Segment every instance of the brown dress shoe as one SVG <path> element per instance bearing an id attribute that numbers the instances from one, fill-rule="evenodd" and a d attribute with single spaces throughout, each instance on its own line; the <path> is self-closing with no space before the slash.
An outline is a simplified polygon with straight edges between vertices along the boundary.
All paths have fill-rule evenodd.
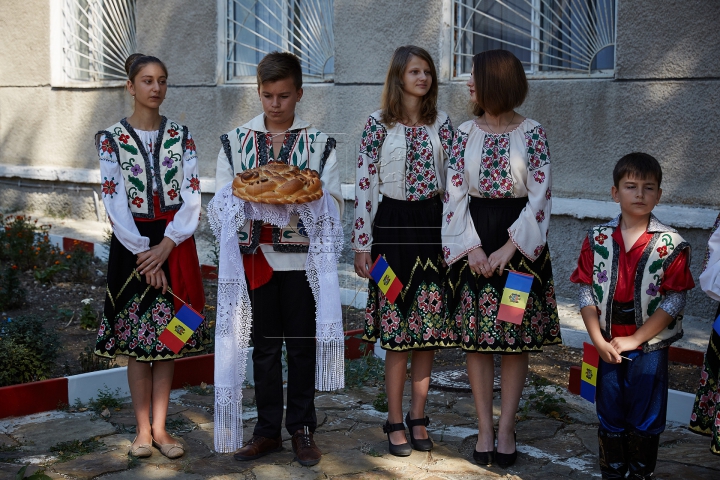
<path id="1" fill-rule="evenodd" d="M 298 430 L 292 437 L 292 447 L 298 461 L 302 466 L 312 466 L 317 464 L 321 460 L 322 453 L 313 440 L 313 433 L 309 432 L 308 427 L 304 427 L 304 430 Z"/>
<path id="2" fill-rule="evenodd" d="M 242 447 L 234 453 L 234 459 L 241 461 L 246 461 L 256 459 L 271 453 L 282 450 L 282 440 L 281 435 L 274 439 L 253 435 L 253 437 Z"/>

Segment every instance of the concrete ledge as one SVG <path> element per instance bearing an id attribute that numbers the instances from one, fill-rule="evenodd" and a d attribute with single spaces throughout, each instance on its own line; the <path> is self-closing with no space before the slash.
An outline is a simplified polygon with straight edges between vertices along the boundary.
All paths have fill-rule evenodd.
<path id="1" fill-rule="evenodd" d="M 78 400 L 83 403 L 87 402 L 92 398 L 97 398 L 99 391 L 108 388 L 114 395 L 117 391 L 117 396 L 122 397 L 129 397 L 130 394 L 127 377 L 127 367 L 121 367 L 103 370 L 70 376 L 66 378 L 67 382 L 67 396 L 71 404 Z"/>

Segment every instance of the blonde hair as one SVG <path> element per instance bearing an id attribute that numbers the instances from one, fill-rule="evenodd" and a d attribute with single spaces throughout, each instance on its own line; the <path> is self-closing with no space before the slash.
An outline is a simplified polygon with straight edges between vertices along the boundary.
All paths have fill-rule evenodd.
<path id="1" fill-rule="evenodd" d="M 421 98 L 420 121 L 425 124 L 430 125 L 436 121 L 437 116 L 438 83 L 435 65 L 431 56 L 425 49 L 412 45 L 398 47 L 394 53 L 387 74 L 384 86 L 381 103 L 381 121 L 391 128 L 405 117 L 405 113 L 402 102 L 404 93 L 402 78 L 412 55 L 428 62 L 432 79 L 429 91 Z"/>

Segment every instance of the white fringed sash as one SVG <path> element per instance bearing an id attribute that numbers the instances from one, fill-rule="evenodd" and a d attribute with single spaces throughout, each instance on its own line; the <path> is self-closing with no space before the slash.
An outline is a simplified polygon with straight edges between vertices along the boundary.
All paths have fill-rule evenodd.
<path id="1" fill-rule="evenodd" d="M 252 322 L 252 314 L 237 233 L 247 220 L 258 220 L 282 227 L 288 224 L 291 215 L 298 214 L 306 229 L 310 242 L 306 265 L 306 274 L 316 302 L 316 390 L 327 391 L 344 388 L 344 334 L 342 328 L 340 297 L 337 268 L 343 241 L 343 234 L 338 210 L 330 195 L 326 193 L 316 201 L 298 205 L 274 205 L 245 202 L 232 194 L 232 184 L 228 184 L 220 190 L 210 202 L 207 209 L 211 228 L 220 244 L 218 280 L 214 381 L 215 385 L 215 451 L 223 453 L 233 452 L 243 444 L 242 423 L 242 388 L 245 377 L 249 340 Z"/>

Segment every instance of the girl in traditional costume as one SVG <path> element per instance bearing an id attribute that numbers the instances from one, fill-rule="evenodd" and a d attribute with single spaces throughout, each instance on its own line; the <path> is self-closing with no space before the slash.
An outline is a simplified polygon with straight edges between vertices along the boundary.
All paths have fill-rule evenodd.
<path id="1" fill-rule="evenodd" d="M 364 340 L 375 342 L 379 339 L 386 352 L 386 391 L 388 402 L 388 420 L 383 428 L 388 437 L 390 453 L 399 456 L 409 456 L 412 450 L 429 451 L 434 446 L 426 431 L 429 420 L 424 413 L 435 348 L 455 346 L 454 332 L 445 324 L 443 310 L 444 263 L 442 259 L 440 229 L 447 160 L 453 133 L 451 122 L 445 113 L 437 110 L 438 83 L 433 59 L 424 49 L 414 46 L 403 46 L 395 51 L 385 82 L 381 109 L 371 114 L 363 131 L 356 173 L 354 229 L 350 238 L 355 252 L 354 270 L 362 278 L 370 278 L 370 269 L 379 256 L 383 256 L 402 284 L 402 290 L 392 304 L 373 280 L 369 281 Z M 402 412 L 402 397 L 406 376 L 408 352 L 412 352 L 412 402 L 404 423 L 410 428 L 411 445 L 405 439 Z"/>
<path id="2" fill-rule="evenodd" d="M 540 124 L 515 112 L 525 99 L 528 86 L 522 63 L 509 51 L 493 50 L 477 54 L 473 60 L 473 75 L 468 83 L 476 117 L 456 128 L 449 164 L 446 200 L 443 213 L 443 251 L 446 262 L 451 265 L 448 276 L 447 313 L 457 326 L 460 346 L 468 353 L 466 361 L 479 421 L 479 433 L 473 458 L 480 464 L 496 463 L 503 467 L 511 466 L 516 458 L 514 434 L 516 413 L 528 370 L 528 352 L 540 352 L 543 346 L 561 342 L 547 235 L 551 210 L 551 183 L 550 158 L 545 131 Z M 533 276 L 532 286 L 522 319 L 519 324 L 498 320 L 498 312 L 507 278 L 506 268 Z M 501 412 L 497 434 L 497 450 L 494 449 L 493 406 L 494 354 L 501 354 Z"/>
<path id="3" fill-rule="evenodd" d="M 100 161 L 103 201 L 113 229 L 109 256 L 106 300 L 95 350 L 96 355 L 113 358 L 118 354 L 128 355 L 128 381 L 137 423 L 137 435 L 129 452 L 138 458 L 152 455 L 151 444 L 171 459 L 183 456 L 184 448 L 166 432 L 165 423 L 174 368 L 174 359 L 203 348 L 205 329 L 204 321 L 191 336 L 177 355 L 158 339 L 184 302 L 200 312 L 204 307 L 205 299 L 193 234 L 198 225 L 201 205 L 196 147 L 187 127 L 160 115 L 159 110 L 167 91 L 167 68 L 158 58 L 133 53 L 126 61 L 127 89 L 135 100 L 134 114 L 95 135 Z M 150 420 L 152 406 L 152 426 Z"/>
<path id="4" fill-rule="evenodd" d="M 691 431 L 712 436 L 710 451 L 720 456 L 720 319 L 720 308 L 718 308 L 713 325 L 701 375 L 700 384 L 697 393 L 689 427 Z M 714 300 L 720 300 L 720 227 L 720 214 L 713 227 L 706 254 L 703 271 L 699 278 L 701 289 Z"/>

